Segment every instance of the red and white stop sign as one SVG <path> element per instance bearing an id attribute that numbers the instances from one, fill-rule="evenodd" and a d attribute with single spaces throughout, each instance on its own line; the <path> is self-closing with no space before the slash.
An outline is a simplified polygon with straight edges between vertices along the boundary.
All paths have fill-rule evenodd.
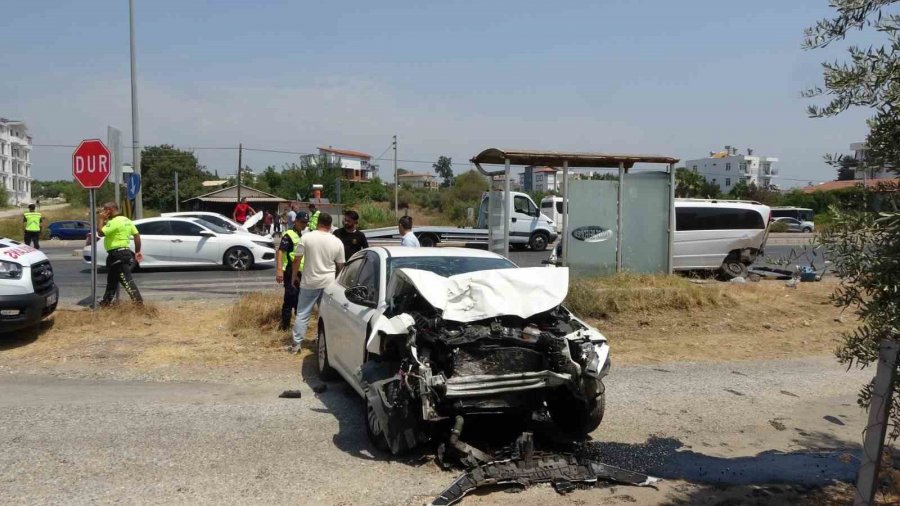
<path id="1" fill-rule="evenodd" d="M 111 154 L 107 147 L 98 138 L 97 139 L 83 140 L 73 153 L 72 160 L 72 172 L 74 177 L 85 189 L 96 189 L 101 187 L 110 175 L 111 168 Z"/>

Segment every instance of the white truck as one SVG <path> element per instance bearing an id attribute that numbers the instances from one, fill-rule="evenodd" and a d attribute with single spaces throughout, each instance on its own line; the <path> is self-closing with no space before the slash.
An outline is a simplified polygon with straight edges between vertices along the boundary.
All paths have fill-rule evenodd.
<path id="1" fill-rule="evenodd" d="M 0 238 L 0 334 L 14 331 L 38 324 L 46 316 L 54 312 L 58 301 L 58 289 L 54 283 L 53 270 L 48 258 L 39 250 L 7 238 Z"/>
<path id="2" fill-rule="evenodd" d="M 542 214 L 529 195 L 521 192 L 511 192 L 511 207 L 508 211 L 509 221 L 509 242 L 512 247 L 522 249 L 527 246 L 536 251 L 542 251 L 557 238 L 558 234 L 553 220 Z M 477 220 L 476 228 L 433 226 L 414 226 L 413 232 L 423 247 L 430 247 L 446 241 L 473 243 L 486 243 L 490 235 L 487 224 L 488 206 L 488 197 L 486 193 L 482 198 Z M 368 239 L 399 239 L 399 232 L 396 226 L 363 231 Z"/>

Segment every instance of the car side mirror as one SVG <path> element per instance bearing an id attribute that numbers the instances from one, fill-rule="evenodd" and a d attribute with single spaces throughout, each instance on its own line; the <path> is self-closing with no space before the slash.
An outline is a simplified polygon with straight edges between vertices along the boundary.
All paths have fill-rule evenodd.
<path id="1" fill-rule="evenodd" d="M 212 232 L 207 230 L 204 230 L 200 231 L 199 235 L 203 237 L 215 237 L 215 234 Z"/>
<path id="2" fill-rule="evenodd" d="M 368 287 L 362 285 L 358 285 L 346 289 L 344 293 L 347 300 L 351 303 L 367 307 L 375 308 L 376 302 L 371 299 Z"/>

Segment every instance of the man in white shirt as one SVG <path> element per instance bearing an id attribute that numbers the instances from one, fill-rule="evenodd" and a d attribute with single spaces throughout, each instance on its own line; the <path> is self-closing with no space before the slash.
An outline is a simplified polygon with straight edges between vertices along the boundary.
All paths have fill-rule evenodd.
<path id="1" fill-rule="evenodd" d="M 402 216 L 399 221 L 399 230 L 401 237 L 401 246 L 408 247 L 420 247 L 420 243 L 415 235 L 412 231 L 413 225 L 411 216 Z"/>
<path id="2" fill-rule="evenodd" d="M 321 299 L 324 289 L 333 281 L 344 265 L 345 259 L 343 244 L 338 238 L 331 234 L 332 216 L 326 213 L 320 213 L 316 230 L 303 235 L 302 241 L 298 244 L 295 258 L 292 264 L 292 278 L 294 285 L 299 287 L 297 315 L 292 335 L 293 344 L 287 349 L 292 353 L 298 352 L 305 337 L 313 308 Z M 300 278 L 298 272 L 301 259 L 304 263 L 303 274 Z"/>
<path id="3" fill-rule="evenodd" d="M 298 206 L 297 204 L 291 204 L 290 209 L 286 216 L 286 226 L 285 230 L 289 230 L 293 228 L 293 224 L 296 219 Z"/>

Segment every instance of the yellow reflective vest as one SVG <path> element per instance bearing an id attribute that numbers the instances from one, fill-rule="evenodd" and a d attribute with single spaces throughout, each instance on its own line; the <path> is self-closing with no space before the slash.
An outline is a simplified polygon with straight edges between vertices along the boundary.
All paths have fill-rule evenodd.
<path id="1" fill-rule="evenodd" d="M 282 267 L 284 271 L 288 270 L 296 257 L 297 250 L 301 240 L 300 236 L 294 229 L 289 229 L 284 234 L 290 237 L 294 245 L 293 250 L 286 255 L 283 255 Z M 302 258 L 298 269 L 298 272 L 303 270 L 305 258 Z"/>
<path id="2" fill-rule="evenodd" d="M 37 212 L 24 212 L 25 226 L 25 231 L 30 232 L 39 232 L 41 229 L 41 223 L 42 215 Z"/>

